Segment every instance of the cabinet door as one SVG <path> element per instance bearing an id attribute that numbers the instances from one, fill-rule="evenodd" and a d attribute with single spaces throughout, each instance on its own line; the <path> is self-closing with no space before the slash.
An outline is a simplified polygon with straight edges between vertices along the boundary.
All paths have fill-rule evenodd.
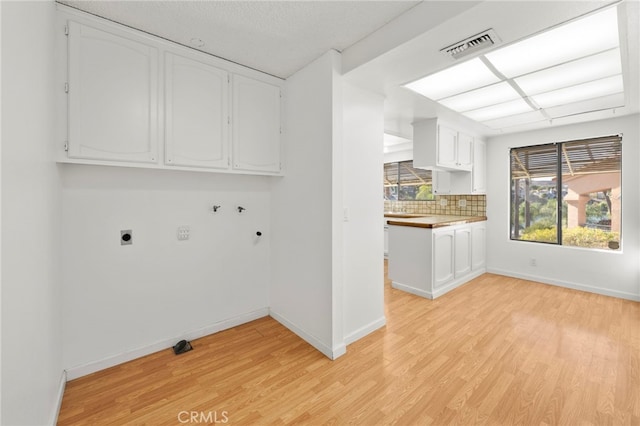
<path id="1" fill-rule="evenodd" d="M 118 35 L 82 24 L 70 21 L 68 42 L 69 52 L 69 128 L 68 157 L 74 158 L 156 163 L 158 144 L 157 130 L 158 90 L 158 56 L 157 49 L 144 44 L 133 36 L 126 33 Z"/>
<path id="2" fill-rule="evenodd" d="M 433 272 L 434 276 L 433 287 L 436 289 L 446 284 L 454 279 L 454 231 L 435 231 L 433 234 L 433 260 L 434 268 Z"/>
<path id="3" fill-rule="evenodd" d="M 462 133 L 458 133 L 457 146 L 457 166 L 462 169 L 468 170 L 472 170 L 473 158 L 473 137 L 469 135 Z"/>
<path id="4" fill-rule="evenodd" d="M 233 113 L 232 118 L 233 168 L 239 170 L 260 171 L 277 173 L 281 171 L 280 118 L 280 87 L 242 76 L 233 75 Z"/>
<path id="5" fill-rule="evenodd" d="M 456 154 L 457 135 L 458 135 L 457 131 L 443 125 L 438 125 L 437 152 L 437 165 L 445 167 L 457 167 Z"/>
<path id="6" fill-rule="evenodd" d="M 447 194 L 451 193 L 451 175 L 449 172 L 437 170 L 432 170 L 433 193 L 438 195 Z"/>
<path id="7" fill-rule="evenodd" d="M 466 226 L 455 230 L 455 240 L 454 244 L 455 256 L 454 262 L 455 268 L 455 277 L 458 278 L 471 272 L 471 226 Z"/>
<path id="8" fill-rule="evenodd" d="M 474 271 L 485 267 L 486 261 L 486 222 L 480 222 L 472 224 L 472 233 L 471 237 L 472 249 L 471 253 L 472 269 Z"/>
<path id="9" fill-rule="evenodd" d="M 224 71 L 202 62 L 169 53 L 167 53 L 165 59 L 165 142 L 166 152 L 165 161 L 166 165 L 193 166 L 209 168 L 228 168 L 228 122 L 229 118 L 228 103 L 228 74 Z"/>
<path id="10" fill-rule="evenodd" d="M 482 194 L 486 193 L 486 146 L 485 142 L 478 139 L 475 139 L 473 146 L 474 148 L 472 177 L 472 192 L 475 194 Z"/>

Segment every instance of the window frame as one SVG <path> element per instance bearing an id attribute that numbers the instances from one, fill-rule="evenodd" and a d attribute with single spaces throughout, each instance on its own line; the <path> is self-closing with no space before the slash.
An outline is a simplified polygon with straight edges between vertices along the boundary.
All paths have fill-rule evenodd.
<path id="1" fill-rule="evenodd" d="M 563 244 L 563 219 L 565 198 L 563 178 L 566 173 L 565 164 L 573 176 L 570 156 L 567 152 L 567 146 L 583 144 L 586 151 L 590 153 L 589 144 L 605 144 L 609 142 L 614 146 L 611 157 L 595 158 L 591 157 L 591 161 L 594 165 L 604 162 L 616 161 L 617 169 L 609 169 L 581 172 L 576 175 L 618 172 L 619 176 L 620 200 L 622 200 L 622 185 L 623 181 L 622 168 L 622 134 L 608 136 L 523 146 L 509 148 L 509 241 L 540 243 L 566 247 L 622 253 L 622 205 L 620 201 L 619 214 L 618 248 L 587 247 L 576 245 Z M 520 203 L 518 203 L 519 183 L 522 179 L 529 179 L 530 183 L 534 175 L 529 175 L 526 167 L 521 161 L 520 153 L 528 154 L 527 150 L 534 152 L 543 150 L 549 147 L 553 147 L 555 152 L 555 175 L 550 178 L 555 179 L 556 209 L 555 215 L 556 241 L 539 241 L 522 239 L 520 233 Z M 514 162 L 521 167 L 520 173 L 527 173 L 527 177 L 515 177 L 514 168 Z M 545 177 L 543 174 L 537 177 Z M 616 150 L 615 144 L 619 145 Z M 517 205 L 518 211 L 515 211 Z M 543 162 L 539 161 L 538 165 Z"/>
<path id="2" fill-rule="evenodd" d="M 383 164 L 383 194 L 385 195 L 384 199 L 387 201 L 399 202 L 424 201 L 431 201 L 435 200 L 435 195 L 433 192 L 433 172 L 430 170 L 421 169 L 413 167 L 413 160 L 405 160 L 401 161 L 388 162 Z M 401 188 L 404 186 L 418 186 L 422 185 L 431 185 L 431 191 L 427 200 L 411 198 L 405 199 L 401 199 L 402 193 Z M 402 168 L 404 167 L 410 172 L 408 173 L 413 175 L 418 179 L 422 180 L 422 182 L 410 183 L 406 183 L 407 181 L 402 179 Z M 385 172 L 388 167 L 393 167 L 394 165 L 396 169 L 396 173 L 395 180 L 387 184 L 387 175 Z M 398 196 L 396 200 L 386 198 L 386 192 L 388 187 L 396 188 L 395 193 Z"/>

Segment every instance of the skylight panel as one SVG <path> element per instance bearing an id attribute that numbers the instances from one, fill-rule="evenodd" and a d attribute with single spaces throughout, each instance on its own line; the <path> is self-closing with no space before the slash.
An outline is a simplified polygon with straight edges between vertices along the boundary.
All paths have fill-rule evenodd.
<path id="1" fill-rule="evenodd" d="M 473 110 L 501 103 L 519 98 L 520 96 L 516 90 L 511 87 L 506 81 L 481 88 L 440 100 L 440 103 L 456 111 L 461 112 Z"/>
<path id="2" fill-rule="evenodd" d="M 616 48 L 611 50 L 573 61 L 514 79 L 515 83 L 528 95 L 533 95 L 599 79 L 622 73 L 621 66 L 620 49 Z"/>
<path id="3" fill-rule="evenodd" d="M 515 100 L 463 113 L 466 116 L 474 120 L 482 122 L 502 117 L 519 114 L 533 110 L 529 104 L 524 99 L 520 98 Z"/>
<path id="4" fill-rule="evenodd" d="M 499 129 L 519 125 L 527 124 L 546 120 L 546 118 L 539 109 L 534 111 L 532 111 L 520 114 L 513 115 L 492 120 L 483 122 L 487 126 L 493 129 Z"/>
<path id="5" fill-rule="evenodd" d="M 625 106 L 624 105 L 624 93 L 617 93 L 610 95 L 581 101 L 545 109 L 545 111 L 551 118 L 557 118 L 572 115 L 580 114 L 588 112 L 597 111 Z"/>
<path id="6" fill-rule="evenodd" d="M 437 100 L 478 88 L 501 81 L 480 59 L 476 58 L 469 61 L 459 64 L 405 85 L 405 87 L 433 100 Z"/>
<path id="7" fill-rule="evenodd" d="M 528 73 L 573 60 L 619 46 L 617 20 L 617 9 L 613 7 L 548 31 L 484 55 L 495 66 L 497 70 L 508 78 L 513 78 Z"/>
<path id="8" fill-rule="evenodd" d="M 613 94 L 623 92 L 623 82 L 621 74 L 602 79 L 569 87 L 537 95 L 530 97 L 542 108 L 547 108 L 560 105 L 564 105 L 589 99 Z"/>

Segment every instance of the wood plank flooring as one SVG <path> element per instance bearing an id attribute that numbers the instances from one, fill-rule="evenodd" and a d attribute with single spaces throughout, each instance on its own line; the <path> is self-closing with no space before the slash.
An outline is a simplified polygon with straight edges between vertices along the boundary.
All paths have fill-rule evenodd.
<path id="1" fill-rule="evenodd" d="M 170 349 L 69 382 L 65 392 L 58 425 L 116 425 L 127 424 L 172 425 L 206 423 L 242 425 L 284 424 L 441 425 L 447 424 L 528 425 L 640 425 L 640 303 L 529 282 L 490 274 L 486 274 L 432 302 L 391 288 L 388 279 L 385 284 L 387 326 L 349 346 L 346 355 L 332 362 L 271 318 L 265 318 L 192 342 L 195 350 L 176 357 Z"/>

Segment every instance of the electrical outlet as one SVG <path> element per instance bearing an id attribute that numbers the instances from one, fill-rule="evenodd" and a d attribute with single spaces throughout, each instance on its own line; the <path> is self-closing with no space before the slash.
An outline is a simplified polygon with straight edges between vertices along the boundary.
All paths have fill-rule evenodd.
<path id="1" fill-rule="evenodd" d="M 462 199 L 458 200 L 458 207 L 464 208 L 465 206 L 466 208 L 467 203 L 466 199 Z"/>
<path id="2" fill-rule="evenodd" d="M 440 200 L 440 206 L 445 207 L 446 207 L 448 203 L 447 200 L 448 199 L 443 198 L 441 199 Z"/>
<path id="3" fill-rule="evenodd" d="M 132 243 L 132 230 L 121 230 L 120 233 L 120 241 L 121 245 L 131 245 Z"/>
<path id="4" fill-rule="evenodd" d="M 532 267 L 537 267 L 537 262 L 536 258 L 530 258 L 529 265 Z"/>
<path id="5" fill-rule="evenodd" d="M 177 239 L 182 241 L 183 240 L 188 240 L 190 236 L 190 230 L 189 226 L 181 226 L 177 228 Z"/>

